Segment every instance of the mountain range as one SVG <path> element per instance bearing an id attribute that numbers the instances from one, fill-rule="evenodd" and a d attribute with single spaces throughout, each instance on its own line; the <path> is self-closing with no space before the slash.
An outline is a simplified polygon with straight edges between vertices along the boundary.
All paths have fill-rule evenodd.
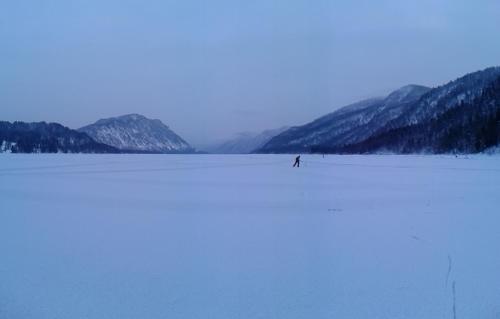
<path id="1" fill-rule="evenodd" d="M 385 96 L 368 99 L 348 105 L 303 125 L 255 133 L 244 133 L 205 149 L 212 153 L 380 153 L 471 153 L 482 152 L 499 144 L 500 136 L 500 67 L 493 67 L 471 73 L 441 86 L 433 88 L 417 85 L 407 85 Z M 139 114 L 130 114 L 101 120 L 76 130 L 54 123 L 0 122 L 0 152 L 99 153 L 195 153 L 195 149 L 158 119 L 149 119 Z"/>
<path id="2" fill-rule="evenodd" d="M 385 98 L 374 98 L 361 101 L 344 107 L 302 126 L 292 128 L 273 138 L 258 151 L 263 152 L 270 152 L 274 153 L 287 152 L 308 152 L 313 146 L 322 145 L 340 145 L 359 141 L 369 136 L 386 123 L 402 114 L 408 107 L 430 89 L 426 87 L 414 85 L 409 85 L 391 93 Z"/>
<path id="3" fill-rule="evenodd" d="M 196 151 L 190 145 L 160 121 L 150 119 L 138 114 L 130 114 L 114 118 L 102 119 L 93 124 L 74 130 L 55 123 L 39 122 L 35 123 L 13 122 L 0 122 L 0 153 L 126 153 L 192 153 Z"/>
<path id="4" fill-rule="evenodd" d="M 410 116 L 401 123 L 402 119 L 391 122 L 368 139 L 355 143 L 332 149 L 312 149 L 313 152 L 360 153 L 390 152 L 395 153 L 476 153 L 485 151 L 498 145 L 500 140 L 500 77 L 482 89 L 479 94 L 471 98 L 460 99 L 457 103 L 447 109 L 448 103 L 443 103 L 441 108 L 434 110 L 431 115 L 423 113 L 415 112 L 425 118 L 416 120 Z"/>
<path id="5" fill-rule="evenodd" d="M 488 141 L 484 141 L 486 135 L 499 134 L 499 126 L 497 121 L 496 131 L 492 129 L 496 110 L 500 105 L 497 95 L 498 88 L 497 83 L 500 78 L 500 67 L 494 67 L 469 74 L 439 87 L 431 88 L 415 85 L 406 86 L 393 92 L 386 97 L 370 99 L 346 106 L 302 126 L 293 127 L 274 137 L 257 151 L 257 153 L 291 153 L 310 152 L 333 153 L 367 153 L 382 152 L 405 153 L 423 152 L 432 153 L 467 152 L 479 152 L 490 146 L 494 137 L 488 137 Z M 482 135 L 478 133 L 473 136 L 455 133 L 454 132 L 466 129 L 488 131 Z M 449 139 L 461 139 L 461 141 L 450 142 Z M 465 117 L 469 117 L 469 123 L 465 124 Z M 414 140 L 410 139 L 410 131 Z M 436 138 L 436 133 L 440 138 Z"/>

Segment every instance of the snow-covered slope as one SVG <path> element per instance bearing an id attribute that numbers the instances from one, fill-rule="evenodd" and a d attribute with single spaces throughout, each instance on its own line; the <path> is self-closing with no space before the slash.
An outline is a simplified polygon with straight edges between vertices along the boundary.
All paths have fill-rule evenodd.
<path id="1" fill-rule="evenodd" d="M 417 100 L 424 94 L 429 91 L 429 88 L 417 85 L 408 85 L 393 92 L 385 98 L 375 98 L 366 100 L 346 106 L 303 126 L 294 127 L 277 136 L 271 140 L 259 150 L 259 152 L 270 153 L 305 151 L 309 151 L 312 146 L 328 144 L 329 145 L 340 145 L 347 144 L 362 140 L 368 137 L 391 120 L 401 115 L 411 104 Z"/>
<path id="2" fill-rule="evenodd" d="M 130 114 L 117 117 L 100 120 L 93 124 L 81 128 L 78 130 L 86 133 L 98 142 L 113 146 L 121 150 L 139 152 L 166 153 L 189 153 L 195 150 L 184 140 L 170 129 L 158 119 L 150 119 L 138 114 Z"/>
<path id="3" fill-rule="evenodd" d="M 487 106 L 481 108 L 475 106 L 490 98 L 492 94 L 496 94 L 491 86 L 500 76 L 500 67 L 492 67 L 484 70 L 468 74 L 442 86 L 431 89 L 425 87 L 413 85 L 406 86 L 392 93 L 384 99 L 376 99 L 364 101 L 345 107 L 305 125 L 292 128 L 272 139 L 258 151 L 265 153 L 303 152 L 336 152 L 340 150 L 351 152 L 351 150 L 364 151 L 372 150 L 375 145 L 383 150 L 385 141 L 391 140 L 391 149 L 398 152 L 393 146 L 400 143 L 394 139 L 395 130 L 411 126 L 420 125 L 441 119 L 443 125 L 426 127 L 436 131 L 429 131 L 426 136 L 419 136 L 416 141 L 405 142 L 405 151 L 415 151 L 414 144 L 419 144 L 418 149 L 444 150 L 440 145 L 420 145 L 423 138 L 430 141 L 435 132 L 446 130 L 456 130 L 456 127 L 448 126 L 442 116 L 453 116 L 448 112 L 462 105 L 471 105 L 467 113 L 474 118 L 482 114 L 474 114 Z M 479 149 L 471 145 L 463 145 L 460 149 Z M 383 139 L 373 140 L 382 134 L 386 134 Z M 475 141 L 469 140 L 461 144 L 468 144 Z M 360 147 L 345 147 L 360 144 Z M 484 97 L 486 91 L 490 92 Z"/>
<path id="4" fill-rule="evenodd" d="M 468 74 L 460 78 L 433 89 L 424 95 L 405 112 L 387 124 L 387 128 L 395 128 L 418 123 L 437 117 L 450 109 L 455 107 L 461 103 L 471 103 L 475 98 L 479 97 L 488 86 L 500 77 L 500 67 L 492 67 L 484 70 Z"/>
<path id="5" fill-rule="evenodd" d="M 326 152 L 353 153 L 376 153 L 380 152 L 401 153 L 479 153 L 498 145 L 500 140 L 500 78 L 500 74 L 496 80 L 488 85 L 475 90 L 458 91 L 454 93 L 450 92 L 435 101 L 430 99 L 435 96 L 441 96 L 440 91 L 447 91 L 446 87 L 435 89 L 417 103 L 416 107 L 409 110 L 407 114 L 393 121 L 369 138 L 361 142 L 334 149 L 321 149 Z M 423 108 L 427 112 L 422 112 Z"/>
<path id="6" fill-rule="evenodd" d="M 279 134 L 288 129 L 288 127 L 280 127 L 282 128 L 267 130 L 259 133 L 251 132 L 246 132 L 240 133 L 231 139 L 225 141 L 205 148 L 204 150 L 210 153 L 219 154 L 247 154 L 252 152 L 256 150 L 264 145 L 272 138 Z"/>

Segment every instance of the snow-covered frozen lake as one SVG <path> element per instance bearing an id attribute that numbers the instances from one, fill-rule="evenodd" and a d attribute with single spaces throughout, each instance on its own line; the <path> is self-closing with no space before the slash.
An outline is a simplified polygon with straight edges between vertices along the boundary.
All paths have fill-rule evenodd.
<path id="1" fill-rule="evenodd" d="M 293 155 L 23 155 L 5 154 L 0 157 L 0 319 L 30 318 L 43 319 L 66 318 L 308 318 L 426 318 L 500 318 L 500 156 L 348 156 L 304 156 L 300 169 L 292 169 Z"/>

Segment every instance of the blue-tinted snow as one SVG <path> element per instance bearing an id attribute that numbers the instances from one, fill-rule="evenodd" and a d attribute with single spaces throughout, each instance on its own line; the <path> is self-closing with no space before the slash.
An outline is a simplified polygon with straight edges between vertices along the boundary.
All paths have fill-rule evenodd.
<path id="1" fill-rule="evenodd" d="M 294 156 L 137 155 L 23 155 L 5 154 L 0 157 L 0 318 L 371 318 L 453 318 L 454 303 L 457 318 L 500 318 L 500 156 L 325 156 L 302 156 L 304 162 L 299 169 L 292 169 Z"/>

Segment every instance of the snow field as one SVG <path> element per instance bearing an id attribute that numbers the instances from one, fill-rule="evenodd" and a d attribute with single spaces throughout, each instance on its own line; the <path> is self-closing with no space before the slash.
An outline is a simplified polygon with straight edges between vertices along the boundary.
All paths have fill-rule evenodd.
<path id="1" fill-rule="evenodd" d="M 500 318 L 500 156 L 494 156 L 314 156 L 303 155 L 300 169 L 291 168 L 295 155 L 31 155 L 3 154 L 0 158 L 0 318 L 391 318 Z"/>

